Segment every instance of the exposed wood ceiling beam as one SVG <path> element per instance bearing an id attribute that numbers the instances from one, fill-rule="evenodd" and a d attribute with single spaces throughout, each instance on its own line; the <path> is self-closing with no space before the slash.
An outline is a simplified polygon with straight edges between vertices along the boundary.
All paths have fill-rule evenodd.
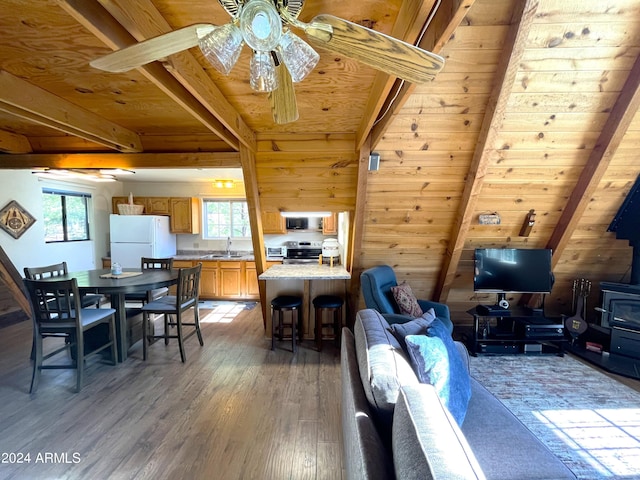
<path id="1" fill-rule="evenodd" d="M 461 23 L 475 0 L 443 0 L 432 20 L 424 36 L 418 45 L 422 48 L 438 54 L 449 40 L 456 29 Z M 374 114 L 379 115 L 381 111 L 386 111 L 383 117 L 370 129 L 371 137 L 371 149 L 375 148 L 390 124 L 394 119 L 415 89 L 416 85 L 396 79 L 391 94 L 386 96 L 384 104 Z"/>
<path id="2" fill-rule="evenodd" d="M 428 17 L 437 0 L 411 1 L 405 0 L 402 5 L 390 36 L 403 40 L 408 43 L 415 44 Z M 365 142 L 374 123 L 394 84 L 397 79 L 377 70 L 365 109 L 362 121 L 356 134 L 356 149 L 360 148 Z"/>
<path id="3" fill-rule="evenodd" d="M 501 128 L 503 116 L 525 48 L 525 44 L 538 6 L 538 0 L 527 0 L 516 3 L 517 9 L 513 12 L 511 26 L 504 43 L 504 53 L 498 65 L 493 88 L 488 101 L 478 139 L 467 177 L 456 217 L 456 222 L 449 240 L 443 264 L 435 291 L 435 299 L 445 302 L 455 276 L 485 176 L 495 148 L 497 134 Z"/>
<path id="4" fill-rule="evenodd" d="M 0 169 L 26 169 L 39 167 L 54 168 L 155 168 L 169 169 L 174 168 L 203 168 L 214 167 L 237 168 L 241 166 L 239 153 L 231 152 L 213 153 L 207 152 L 205 153 L 84 153 L 62 154 L 38 154 L 8 155 L 0 157 Z"/>
<path id="5" fill-rule="evenodd" d="M 27 120 L 36 123 L 100 144 L 119 151 L 131 152 L 142 151 L 142 143 L 137 134 L 103 118 L 92 112 L 50 93 L 43 89 L 27 82 L 5 71 L 0 71 L 0 110 Z"/>
<path id="6" fill-rule="evenodd" d="M 599 184 L 632 120 L 640 108 L 640 56 L 638 56 L 617 99 L 581 174 L 573 190 L 548 242 L 546 247 L 553 250 L 552 265 L 556 265 L 560 258 Z"/>
<path id="7" fill-rule="evenodd" d="M 0 152 L 17 154 L 28 153 L 32 152 L 32 147 L 29 141 L 25 136 L 2 130 L 0 130 Z"/>
<path id="8" fill-rule="evenodd" d="M 254 148 L 255 140 L 253 132 L 244 124 L 239 115 L 232 107 L 224 108 L 225 112 L 232 111 L 236 114 L 221 121 L 221 115 L 217 105 L 228 105 L 227 101 L 211 81 L 210 93 L 216 96 L 204 105 L 170 73 L 158 62 L 154 62 L 137 69 L 140 73 L 157 86 L 173 100 L 234 149 L 238 151 L 240 142 L 246 142 L 250 148 Z M 107 10 L 95 1 L 81 0 L 58 0 L 59 4 L 81 24 L 107 45 L 114 50 L 126 47 L 137 41 Z M 130 8 L 136 11 L 136 2 L 131 2 Z M 146 13 L 139 15 L 146 19 Z"/>

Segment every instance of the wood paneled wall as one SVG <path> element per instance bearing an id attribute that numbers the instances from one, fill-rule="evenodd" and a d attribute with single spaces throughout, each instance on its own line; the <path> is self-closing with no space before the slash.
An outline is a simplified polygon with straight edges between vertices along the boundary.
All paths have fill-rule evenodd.
<path id="1" fill-rule="evenodd" d="M 355 207 L 358 156 L 354 149 L 355 140 L 353 135 L 285 135 L 258 137 L 258 151 L 256 155 L 256 173 L 258 182 L 261 210 L 266 211 L 353 211 Z"/>
<path id="2" fill-rule="evenodd" d="M 619 1 L 613 9 L 593 0 L 568 4 L 553 0 L 541 0 L 538 5 L 514 83 L 493 145 L 486 145 L 490 160 L 457 271 L 446 300 L 457 324 L 470 323 L 471 317 L 464 312 L 479 303 L 493 302 L 494 297 L 473 294 L 473 250 L 478 247 L 508 247 L 545 248 L 568 199 L 640 51 L 640 3 L 631 0 Z M 477 0 L 445 49 L 446 67 L 431 84 L 419 87 L 374 150 L 381 154 L 381 170 L 369 173 L 363 255 L 364 267 L 386 262 L 394 266 L 400 281 L 408 281 L 420 299 L 433 296 L 455 221 L 469 169 L 493 84 L 494 74 L 501 56 L 515 1 Z M 549 314 L 571 313 L 573 278 L 588 278 L 595 284 L 588 302 L 590 310 L 598 303 L 598 281 L 627 281 L 632 251 L 626 242 L 605 231 L 640 171 L 637 153 L 640 140 L 640 119 L 636 116 L 555 268 L 556 285 L 544 303 Z M 517 236 L 530 208 L 536 211 L 536 222 L 530 237 Z M 478 214 L 499 212 L 501 225 L 478 225 Z"/>

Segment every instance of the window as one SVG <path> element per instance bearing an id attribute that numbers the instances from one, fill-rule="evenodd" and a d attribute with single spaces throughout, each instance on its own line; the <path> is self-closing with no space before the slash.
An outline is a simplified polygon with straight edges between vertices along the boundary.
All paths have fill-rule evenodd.
<path id="1" fill-rule="evenodd" d="M 204 207 L 204 227 L 203 238 L 250 237 L 250 227 L 247 203 L 243 200 L 210 200 L 206 199 L 203 201 Z"/>
<path id="2" fill-rule="evenodd" d="M 90 194 L 43 189 L 43 203 L 45 234 L 45 242 L 65 242 L 89 240 L 88 201 L 91 197 Z"/>

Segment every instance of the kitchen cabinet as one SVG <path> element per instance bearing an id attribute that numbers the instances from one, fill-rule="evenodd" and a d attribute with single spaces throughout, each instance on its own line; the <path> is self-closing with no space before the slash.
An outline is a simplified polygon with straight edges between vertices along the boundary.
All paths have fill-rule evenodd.
<path id="1" fill-rule="evenodd" d="M 169 197 L 133 197 L 133 204 L 145 206 L 143 214 L 150 215 L 170 215 L 169 202 Z M 129 204 L 129 198 L 124 196 L 119 196 L 117 197 L 112 197 L 112 213 L 119 214 L 118 205 L 123 204 Z"/>
<path id="2" fill-rule="evenodd" d="M 169 202 L 170 228 L 171 232 L 178 234 L 195 234 L 200 233 L 200 204 L 198 198 L 186 197 L 170 197 Z"/>
<path id="3" fill-rule="evenodd" d="M 245 290 L 246 298 L 259 298 L 259 285 L 257 277 L 257 271 L 256 267 L 255 262 L 251 262 L 247 261 L 245 265 Z"/>
<path id="4" fill-rule="evenodd" d="M 145 214 L 154 215 L 170 215 L 169 201 L 169 197 L 145 197 Z"/>
<path id="5" fill-rule="evenodd" d="M 259 290 L 255 262 L 242 260 L 232 261 L 182 260 L 178 261 L 174 260 L 173 267 L 178 268 L 192 267 L 202 262 L 202 267 L 200 283 L 200 299 L 259 299 Z M 281 262 L 267 262 L 269 266 Z M 175 294 L 175 289 L 171 294 Z"/>
<path id="6" fill-rule="evenodd" d="M 322 231 L 323 235 L 337 235 L 337 213 L 333 213 L 327 217 L 323 217 L 322 227 Z"/>
<path id="7" fill-rule="evenodd" d="M 203 261 L 200 282 L 200 296 L 203 298 L 214 298 L 218 296 L 218 290 L 217 286 L 218 282 L 218 261 Z M 194 261 L 192 264 L 197 265 L 198 261 Z"/>
<path id="8" fill-rule="evenodd" d="M 219 265 L 219 296 L 226 298 L 242 298 L 245 290 L 246 280 L 244 277 L 244 267 L 247 262 L 223 261 Z"/>
<path id="9" fill-rule="evenodd" d="M 286 225 L 285 218 L 278 212 L 262 212 L 262 225 L 264 234 L 286 234 Z"/>

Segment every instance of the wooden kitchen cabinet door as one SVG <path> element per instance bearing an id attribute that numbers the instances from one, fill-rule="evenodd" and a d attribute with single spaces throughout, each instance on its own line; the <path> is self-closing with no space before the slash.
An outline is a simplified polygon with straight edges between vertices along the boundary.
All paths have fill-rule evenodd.
<path id="1" fill-rule="evenodd" d="M 220 278 L 220 283 L 219 281 L 220 288 L 219 295 L 224 298 L 241 298 L 243 293 L 243 286 L 244 282 L 243 279 L 242 262 L 232 262 L 222 261 L 219 268 Z"/>
<path id="2" fill-rule="evenodd" d="M 251 299 L 255 299 L 259 298 L 259 285 L 257 275 L 257 270 L 254 262 L 246 262 L 245 273 L 245 291 L 243 297 Z"/>
<path id="3" fill-rule="evenodd" d="M 186 197 L 171 197 L 169 200 L 170 214 L 170 228 L 171 232 L 179 234 L 195 234 L 200 233 L 200 206 L 198 198 Z"/>
<path id="4" fill-rule="evenodd" d="M 332 212 L 332 215 L 327 217 L 323 217 L 322 228 L 324 235 L 333 235 L 337 234 L 337 214 Z"/>
<path id="5" fill-rule="evenodd" d="M 200 298 L 212 299 L 218 296 L 217 279 L 218 281 L 218 262 L 208 262 L 204 261 L 202 266 L 200 282 Z"/>
<path id="6" fill-rule="evenodd" d="M 263 234 L 282 234 L 286 233 L 286 225 L 285 218 L 278 212 L 262 212 Z"/>
<path id="7" fill-rule="evenodd" d="M 146 197 L 145 208 L 145 214 L 154 215 L 170 215 L 169 197 Z"/>

